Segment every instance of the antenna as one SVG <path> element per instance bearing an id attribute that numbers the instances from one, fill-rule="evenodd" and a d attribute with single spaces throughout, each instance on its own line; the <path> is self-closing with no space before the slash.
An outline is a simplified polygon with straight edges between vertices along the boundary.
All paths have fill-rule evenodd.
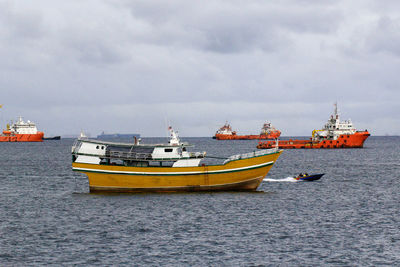
<path id="1" fill-rule="evenodd" d="M 165 117 L 165 122 L 166 136 L 169 137 L 169 131 L 170 123 L 168 121 L 167 114 Z"/>
<path id="2" fill-rule="evenodd" d="M 335 110 L 334 108 L 334 110 L 336 116 L 338 112 L 337 109 L 337 102 L 334 103 Z"/>

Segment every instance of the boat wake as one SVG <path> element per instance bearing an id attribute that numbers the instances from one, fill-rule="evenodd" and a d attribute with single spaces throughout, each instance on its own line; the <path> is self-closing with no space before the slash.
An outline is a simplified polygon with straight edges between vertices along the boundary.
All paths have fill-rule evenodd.
<path id="1" fill-rule="evenodd" d="M 263 181 L 270 182 L 299 182 L 299 180 L 297 180 L 293 177 L 285 177 L 287 178 L 275 179 L 267 178 L 263 179 Z"/>

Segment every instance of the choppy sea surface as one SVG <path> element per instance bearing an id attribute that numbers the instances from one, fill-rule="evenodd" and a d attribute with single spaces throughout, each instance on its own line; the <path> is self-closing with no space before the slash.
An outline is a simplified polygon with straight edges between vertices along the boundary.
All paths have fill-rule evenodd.
<path id="1" fill-rule="evenodd" d="M 125 266 L 365 266 L 399 266 L 400 260 L 400 137 L 369 137 L 363 149 L 285 150 L 256 192 L 189 193 L 149 194 L 89 194 L 87 178 L 83 174 L 72 172 L 70 150 L 74 139 L 65 139 L 40 143 L 0 143 L 0 266 L 67 266 L 74 265 L 83 266 L 110 265 Z M 195 145 L 194 151 L 207 151 L 208 155 L 222 157 L 254 151 L 257 141 L 217 141 L 210 138 L 181 138 Z M 325 173 L 321 180 L 312 182 L 295 182 L 291 177 L 301 172 Z M 143 138 L 144 142 L 159 142 L 167 139 Z"/>

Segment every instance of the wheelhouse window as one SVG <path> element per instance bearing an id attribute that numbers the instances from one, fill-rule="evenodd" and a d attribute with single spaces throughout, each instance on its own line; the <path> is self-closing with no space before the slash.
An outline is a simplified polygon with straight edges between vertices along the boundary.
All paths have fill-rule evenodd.
<path id="1" fill-rule="evenodd" d="M 166 148 L 165 147 L 164 152 L 169 153 L 173 151 L 173 149 L 171 148 Z"/>

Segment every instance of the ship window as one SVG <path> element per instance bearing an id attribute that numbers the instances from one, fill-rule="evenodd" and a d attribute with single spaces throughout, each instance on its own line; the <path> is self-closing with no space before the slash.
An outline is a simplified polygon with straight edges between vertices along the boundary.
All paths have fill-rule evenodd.
<path id="1" fill-rule="evenodd" d="M 96 146 L 96 149 L 99 149 L 99 146 Z"/>
<path id="2" fill-rule="evenodd" d="M 127 151 L 138 153 L 152 153 L 154 149 L 154 147 L 145 147 L 137 146 L 133 146 L 129 148 L 125 148 L 127 149 Z M 108 145 L 107 148 L 109 147 Z M 120 149 L 122 148 L 117 148 Z"/>
<path id="3" fill-rule="evenodd" d="M 171 152 L 174 150 L 171 148 L 165 148 L 164 151 L 167 152 Z"/>
<path id="4" fill-rule="evenodd" d="M 101 146 L 101 149 L 104 150 L 104 146 Z"/>
<path id="5" fill-rule="evenodd" d="M 163 161 L 161 164 L 162 167 L 172 167 L 174 162 L 168 161 Z"/>
<path id="6" fill-rule="evenodd" d="M 162 162 L 160 161 L 149 161 L 149 166 L 154 167 L 158 167 L 162 166 Z"/>

